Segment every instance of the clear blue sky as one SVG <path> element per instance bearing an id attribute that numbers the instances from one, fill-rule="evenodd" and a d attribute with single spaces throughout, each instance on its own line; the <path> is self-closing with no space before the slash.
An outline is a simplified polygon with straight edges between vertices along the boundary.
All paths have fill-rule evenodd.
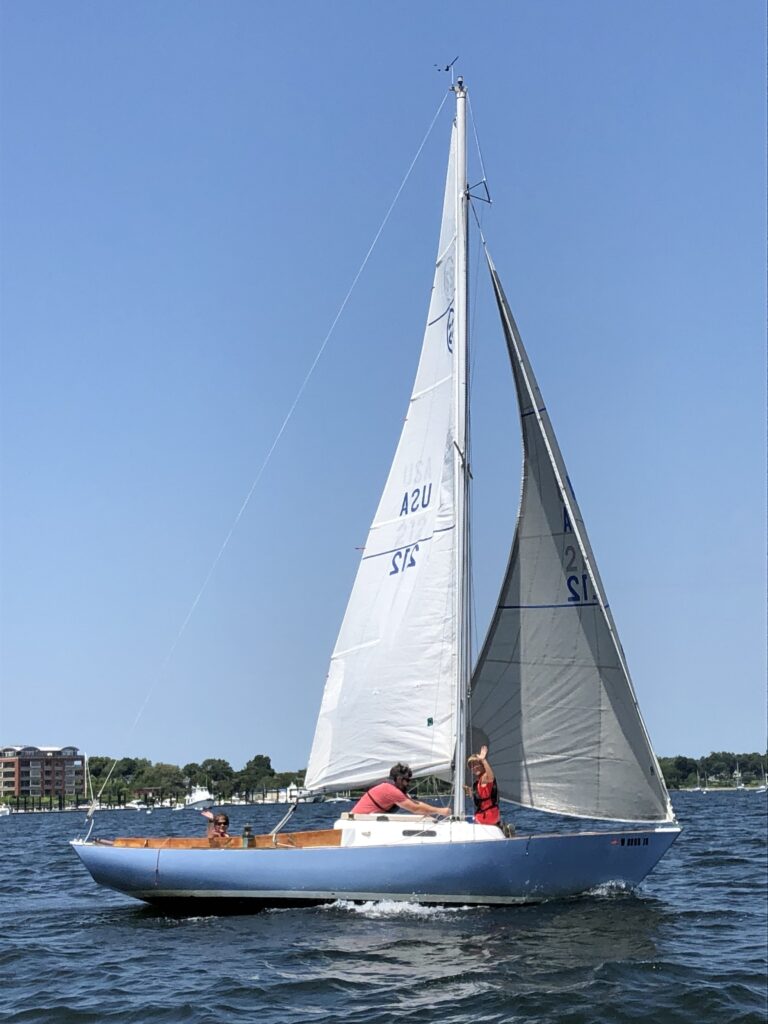
<path id="1" fill-rule="evenodd" d="M 130 754 L 179 763 L 222 755 L 236 767 L 261 751 L 283 770 L 305 766 L 328 661 L 410 393 L 431 285 L 451 108 L 447 105 L 292 419 L 179 643 L 167 655 L 449 82 L 432 66 L 461 55 L 494 202 L 483 227 L 532 358 L 584 513 L 651 736 L 658 754 L 764 749 L 766 740 L 765 543 L 766 304 L 765 13 L 763 2 L 556 0 L 545 2 L 250 2 L 5 3 L 0 6 L 2 342 L 2 693 L 0 743 L 76 744 L 90 753 Z M 519 489 L 519 434 L 505 354 L 483 277 L 474 315 L 477 611 L 481 637 L 503 572 Z"/>

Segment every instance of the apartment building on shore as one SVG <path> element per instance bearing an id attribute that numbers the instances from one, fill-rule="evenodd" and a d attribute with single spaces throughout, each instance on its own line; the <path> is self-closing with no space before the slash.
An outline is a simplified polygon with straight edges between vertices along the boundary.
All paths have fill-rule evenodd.
<path id="1" fill-rule="evenodd" d="M 18 746 L 0 746 L 0 797 L 82 797 L 85 791 L 84 757 L 75 746 L 56 747 Z"/>

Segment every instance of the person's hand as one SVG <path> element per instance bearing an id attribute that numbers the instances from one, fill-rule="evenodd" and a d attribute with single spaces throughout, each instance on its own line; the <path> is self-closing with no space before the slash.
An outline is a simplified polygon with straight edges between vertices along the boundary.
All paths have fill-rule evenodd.
<path id="1" fill-rule="evenodd" d="M 483 745 L 481 748 L 478 756 L 483 760 L 487 759 L 488 749 L 487 745 Z"/>
<path id="2" fill-rule="evenodd" d="M 465 784 L 463 787 L 464 792 L 467 796 L 471 795 L 472 792 L 471 787 Z"/>
<path id="3" fill-rule="evenodd" d="M 200 811 L 201 815 L 210 820 L 213 820 L 214 816 L 210 809 L 205 808 Z"/>

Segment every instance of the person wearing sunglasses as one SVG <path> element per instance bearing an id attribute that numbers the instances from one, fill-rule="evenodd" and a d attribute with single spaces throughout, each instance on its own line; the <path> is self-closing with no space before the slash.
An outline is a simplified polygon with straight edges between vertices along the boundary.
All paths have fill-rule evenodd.
<path id="1" fill-rule="evenodd" d="M 412 813 L 445 816 L 449 816 L 453 813 L 451 807 L 436 807 L 410 797 L 407 791 L 412 779 L 413 773 L 408 765 L 397 763 L 390 770 L 390 779 L 371 787 L 358 801 L 352 809 L 353 814 L 366 814 L 389 813 L 401 808 Z"/>
<path id="2" fill-rule="evenodd" d="M 207 833 L 208 838 L 230 838 L 228 831 L 229 819 L 227 815 L 221 812 L 214 814 L 207 808 L 200 812 L 208 820 Z"/>

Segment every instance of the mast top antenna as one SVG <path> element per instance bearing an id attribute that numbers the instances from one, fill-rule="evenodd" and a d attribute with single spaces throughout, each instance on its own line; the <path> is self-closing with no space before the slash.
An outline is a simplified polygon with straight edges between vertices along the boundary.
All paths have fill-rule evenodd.
<path id="1" fill-rule="evenodd" d="M 452 87 L 453 89 L 454 81 L 454 66 L 460 57 L 457 55 L 452 61 L 444 66 L 442 66 L 435 64 L 434 66 L 438 71 L 451 73 Z"/>

